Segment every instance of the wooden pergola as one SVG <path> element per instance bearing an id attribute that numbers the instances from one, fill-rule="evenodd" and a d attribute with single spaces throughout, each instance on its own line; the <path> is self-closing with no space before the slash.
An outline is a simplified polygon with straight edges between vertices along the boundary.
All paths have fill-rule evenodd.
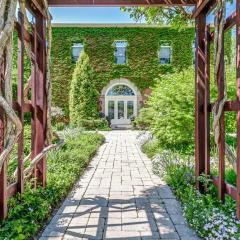
<path id="1" fill-rule="evenodd" d="M 210 101 L 210 45 L 214 38 L 214 32 L 211 32 L 210 26 L 206 24 L 206 18 L 209 13 L 216 5 L 218 1 L 214 0 L 48 0 L 47 5 L 42 0 L 26 0 L 25 8 L 34 16 L 35 22 L 31 24 L 31 29 L 26 28 L 24 16 L 21 11 L 18 14 L 18 20 L 13 23 L 18 34 L 18 82 L 17 101 L 12 103 L 13 112 L 16 112 L 21 126 L 18 134 L 16 143 L 18 147 L 18 164 L 16 181 L 8 186 L 7 181 L 7 160 L 9 156 L 9 152 L 3 155 L 0 176 L 0 218 L 3 219 L 7 217 L 7 203 L 9 198 L 18 192 L 22 193 L 24 189 L 25 174 L 31 172 L 37 183 L 43 186 L 46 186 L 46 159 L 45 154 L 51 143 L 47 141 L 48 96 L 47 80 L 48 78 L 48 56 L 46 40 L 46 35 L 48 15 L 48 6 L 133 6 L 194 6 L 193 16 L 196 24 L 196 64 L 195 69 L 196 73 L 195 84 L 195 170 L 197 179 L 202 174 L 210 175 L 210 114 L 214 105 Z M 236 11 L 224 21 L 224 32 L 236 25 L 236 68 L 237 72 L 236 77 L 237 86 L 236 91 L 236 100 L 225 102 L 223 111 L 220 118 L 219 145 L 219 177 L 213 177 L 214 182 L 218 189 L 219 199 L 223 201 L 226 193 L 230 195 L 237 201 L 237 215 L 240 219 L 240 0 L 236 0 Z M 224 176 L 225 170 L 225 138 L 224 111 L 237 111 L 237 188 L 225 182 Z M 34 160 L 32 169 L 24 169 L 24 142 L 23 135 L 24 113 L 30 112 L 32 119 L 32 137 L 31 154 L 30 158 Z M 24 57 L 26 45 L 30 46 L 32 67 L 30 81 L 31 99 L 27 100 L 24 91 Z M 4 107 L 6 106 L 1 104 L 0 111 L 0 154 L 6 150 L 6 129 L 7 123 L 6 119 L 9 114 Z M 1 96 L 4 96 L 4 86 L 9 69 L 6 64 L 8 51 L 7 48 L 0 55 L 0 84 Z M 222 48 L 220 55 L 220 67 L 217 73 L 218 97 L 219 102 L 224 96 L 224 48 Z M 197 180 L 197 188 L 204 192 L 204 186 Z M 220 41 L 224 45 L 224 34 L 222 34 Z"/>

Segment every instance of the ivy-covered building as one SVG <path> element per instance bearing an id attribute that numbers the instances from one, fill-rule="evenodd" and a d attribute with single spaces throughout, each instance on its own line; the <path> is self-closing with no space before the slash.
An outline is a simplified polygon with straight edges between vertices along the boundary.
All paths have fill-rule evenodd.
<path id="1" fill-rule="evenodd" d="M 69 93 L 72 76 L 76 61 L 83 50 L 88 54 L 96 75 L 94 80 L 99 92 L 99 109 L 104 115 L 109 117 L 115 125 L 129 124 L 132 117 L 137 115 L 139 110 L 155 81 L 158 76 L 167 72 L 178 71 L 193 65 L 194 61 L 194 28 L 188 28 L 181 31 L 170 27 L 163 27 L 140 25 L 99 25 L 55 24 L 53 27 L 52 64 L 53 104 L 63 109 L 67 116 L 69 112 Z"/>

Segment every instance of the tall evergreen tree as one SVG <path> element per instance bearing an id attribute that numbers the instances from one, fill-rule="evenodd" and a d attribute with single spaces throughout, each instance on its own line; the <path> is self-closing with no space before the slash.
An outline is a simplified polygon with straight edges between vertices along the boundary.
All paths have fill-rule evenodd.
<path id="1" fill-rule="evenodd" d="M 70 92 L 70 120 L 72 124 L 77 124 L 81 123 L 81 120 L 94 119 L 98 117 L 98 98 L 99 94 L 95 87 L 94 82 L 94 72 L 89 59 L 88 55 L 84 52 L 82 52 L 76 64 L 73 75 L 71 83 Z"/>

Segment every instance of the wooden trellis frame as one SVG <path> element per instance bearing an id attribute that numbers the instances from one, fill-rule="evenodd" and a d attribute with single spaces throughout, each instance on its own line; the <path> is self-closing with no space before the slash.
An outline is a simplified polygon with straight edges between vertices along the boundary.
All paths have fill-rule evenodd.
<path id="1" fill-rule="evenodd" d="M 17 178 L 15 182 L 9 185 L 7 183 L 7 159 L 5 160 L 0 173 L 0 218 L 3 219 L 7 216 L 7 203 L 9 198 L 18 192 L 23 194 L 24 188 L 24 177 L 27 169 L 24 170 L 24 140 L 23 136 L 24 132 L 24 113 L 29 112 L 31 113 L 31 128 L 32 132 L 31 139 L 31 159 L 35 159 L 39 153 L 43 153 L 46 143 L 47 137 L 46 133 L 47 127 L 47 99 L 46 84 L 47 62 L 46 57 L 47 53 L 46 46 L 46 13 L 42 5 L 36 1 L 32 0 L 30 1 L 26 1 L 26 9 L 31 13 L 35 20 L 35 22 L 31 24 L 31 29 L 26 29 L 24 23 L 25 19 L 22 13 L 18 11 L 18 18 L 15 24 L 15 29 L 18 35 L 18 78 L 17 101 L 13 103 L 13 108 L 17 114 L 22 125 L 22 131 L 18 138 L 17 147 L 18 166 L 17 173 Z M 31 51 L 31 60 L 32 65 L 30 81 L 31 81 L 31 100 L 26 102 L 24 91 L 24 61 L 25 43 L 29 44 Z M 39 161 L 37 161 L 32 174 L 38 184 L 45 186 L 46 184 L 46 160 L 44 154 Z M 0 140 L 0 150 L 3 151 L 4 143 L 4 130 L 6 122 L 3 109 L 1 109 L 0 122 L 1 129 Z M 5 66 L 1 66 L 2 76 L 4 76 Z M 2 85 L 4 80 L 2 79 Z"/>
<path id="2" fill-rule="evenodd" d="M 32 117 L 32 138 L 31 159 L 38 157 L 39 160 L 34 169 L 33 175 L 42 186 L 46 186 L 46 160 L 44 155 L 47 143 L 47 100 L 48 94 L 46 86 L 47 72 L 46 30 L 47 10 L 41 0 L 26 0 L 26 8 L 32 13 L 35 18 L 35 22 L 32 26 L 32 32 L 24 27 L 24 19 L 20 12 L 15 27 L 18 33 L 19 43 L 18 66 L 18 95 L 17 102 L 13 106 L 18 115 L 20 121 L 23 127 L 24 121 L 24 112 L 30 112 Z M 196 20 L 196 77 L 195 86 L 196 90 L 195 101 L 195 142 L 196 178 L 204 173 L 210 176 L 210 127 L 209 122 L 212 106 L 210 102 L 209 84 L 210 74 L 210 43 L 213 39 L 213 33 L 210 32 L 210 27 L 206 25 L 206 17 L 209 11 L 214 8 L 217 0 L 48 0 L 49 6 L 158 6 L 162 5 L 169 6 L 191 6 L 196 5 L 193 16 Z M 225 22 L 224 29 L 227 30 L 235 24 L 237 29 L 236 44 L 237 54 L 237 74 L 236 78 L 237 82 L 237 99 L 234 101 L 227 101 L 224 107 L 224 111 L 236 111 L 237 113 L 237 136 L 238 140 L 237 149 L 237 186 L 236 188 L 224 182 L 224 173 L 225 145 L 224 112 L 223 113 L 220 121 L 219 166 L 219 178 L 214 178 L 214 182 L 218 188 L 219 192 L 219 199 L 224 200 L 225 193 L 232 196 L 237 202 L 237 215 L 240 219 L 240 0 L 236 0 L 236 12 L 229 17 Z M 7 204 L 8 198 L 12 196 L 17 192 L 23 193 L 24 189 L 24 179 L 23 158 L 23 149 L 24 143 L 22 130 L 18 140 L 18 174 L 17 181 L 9 186 L 7 184 L 7 160 L 2 166 L 0 174 L 0 218 L 3 219 L 7 216 Z M 29 43 L 31 47 L 32 61 L 31 78 L 32 82 L 31 87 L 32 94 L 31 101 L 25 102 L 23 87 L 24 71 L 24 52 L 25 42 Z M 218 98 L 222 99 L 224 88 L 224 53 L 222 50 L 220 58 L 222 68 L 218 73 Z M 6 124 L 5 113 L 0 107 L 0 154 L 4 149 L 4 141 Z M 7 69 L 5 61 L 0 62 L 0 90 L 2 90 L 2 86 Z M 200 190 L 204 188 L 198 181 L 197 186 Z M 6 51 L 2 56 L 6 60 Z M 222 36 L 222 44 L 225 40 Z"/>
<path id="3" fill-rule="evenodd" d="M 236 200 L 237 206 L 237 217 L 240 218 L 240 0 L 236 0 L 236 5 L 235 12 L 226 19 L 223 27 L 225 32 L 235 25 L 236 27 L 236 73 L 237 71 L 236 80 L 237 85 L 236 94 L 237 98 L 233 101 L 226 101 L 220 118 L 219 157 L 218 163 L 219 167 L 219 176 L 217 177 L 212 176 L 214 183 L 218 189 L 218 195 L 220 200 L 224 202 L 225 194 L 228 194 Z M 196 85 L 195 108 L 195 157 L 196 161 L 195 166 L 197 178 L 204 173 L 209 176 L 210 174 L 210 112 L 212 111 L 213 103 L 210 103 L 210 81 L 210 45 L 214 38 L 214 32 L 210 32 L 210 27 L 206 23 L 206 18 L 208 14 L 215 6 L 217 2 L 216 0 L 209 1 L 207 0 L 198 1 L 195 11 L 194 11 L 193 16 L 196 20 L 197 48 L 196 57 Z M 237 160 L 236 164 L 237 180 L 237 188 L 225 182 L 224 176 L 225 172 L 225 131 L 224 112 L 227 111 L 233 111 L 237 112 Z M 220 57 L 220 68 L 217 73 L 218 101 L 220 101 L 224 96 L 224 48 L 223 46 Z M 200 189 L 204 188 L 198 181 L 197 186 Z M 221 41 L 224 47 L 224 33 L 221 38 Z"/>

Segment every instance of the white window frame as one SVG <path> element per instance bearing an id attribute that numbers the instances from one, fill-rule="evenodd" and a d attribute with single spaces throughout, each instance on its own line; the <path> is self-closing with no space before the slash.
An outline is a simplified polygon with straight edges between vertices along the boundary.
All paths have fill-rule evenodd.
<path id="1" fill-rule="evenodd" d="M 117 48 L 122 48 L 117 46 L 117 44 L 121 42 L 126 44 L 124 45 L 126 46 L 121 47 L 123 48 L 125 48 L 125 57 L 124 55 L 125 59 L 125 62 L 123 63 L 119 63 L 115 62 L 116 65 L 123 65 L 127 64 L 127 50 L 128 44 L 127 40 L 115 40 L 114 43 L 114 49 L 115 47 L 114 52 L 114 57 L 116 58 L 121 57 L 117 55 L 116 52 Z"/>
<path id="2" fill-rule="evenodd" d="M 84 44 L 82 43 L 73 43 L 72 48 L 72 61 L 76 63 L 81 53 L 84 49 Z M 76 48 L 81 49 L 79 51 L 79 55 L 78 56 L 74 56 L 73 51 L 74 49 L 78 49 Z"/>
<path id="3" fill-rule="evenodd" d="M 197 42 L 193 41 L 192 46 L 192 53 L 193 59 L 192 63 L 195 64 L 196 60 L 196 43 Z"/>
<path id="4" fill-rule="evenodd" d="M 159 49 L 158 54 L 159 63 L 162 65 L 168 65 L 172 63 L 172 46 L 169 44 L 161 44 Z M 169 48 L 170 50 L 170 54 L 169 63 L 161 63 L 161 49 L 164 48 Z"/>

